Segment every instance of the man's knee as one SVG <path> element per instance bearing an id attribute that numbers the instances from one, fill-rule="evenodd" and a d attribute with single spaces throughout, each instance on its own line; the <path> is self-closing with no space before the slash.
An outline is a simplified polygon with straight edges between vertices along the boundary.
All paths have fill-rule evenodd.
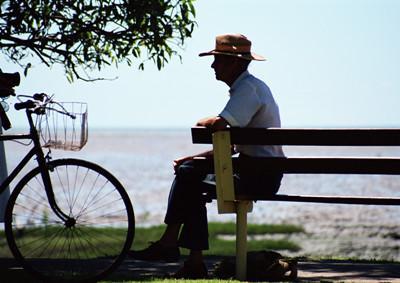
<path id="1" fill-rule="evenodd" d="M 195 166 L 195 162 L 192 160 L 188 160 L 181 164 L 178 168 L 176 172 L 177 179 L 191 181 L 198 180 L 202 180 L 205 178 L 206 174 L 199 168 Z"/>

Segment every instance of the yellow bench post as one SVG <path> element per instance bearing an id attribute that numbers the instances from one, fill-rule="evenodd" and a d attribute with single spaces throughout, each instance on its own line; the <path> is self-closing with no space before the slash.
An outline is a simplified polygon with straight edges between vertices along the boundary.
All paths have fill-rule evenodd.
<path id="1" fill-rule="evenodd" d="M 247 212 L 252 210 L 252 201 L 236 201 L 235 198 L 233 174 L 232 158 L 230 134 L 230 131 L 220 131 L 213 133 L 214 168 L 215 166 L 217 202 L 218 213 L 236 213 L 236 279 L 241 280 L 246 280 L 247 266 Z"/>
<path id="2" fill-rule="evenodd" d="M 233 176 L 233 170 L 231 154 L 231 144 L 230 135 L 229 131 L 220 131 L 213 133 L 213 143 L 214 163 L 216 179 L 216 191 L 217 199 L 218 213 L 222 214 L 225 213 L 236 213 L 236 208 L 234 202 L 235 198 Z"/>
<path id="3" fill-rule="evenodd" d="M 237 211 L 236 212 L 236 279 L 241 280 L 246 280 L 247 270 L 247 213 L 252 204 L 250 201 L 237 201 L 236 206 Z"/>

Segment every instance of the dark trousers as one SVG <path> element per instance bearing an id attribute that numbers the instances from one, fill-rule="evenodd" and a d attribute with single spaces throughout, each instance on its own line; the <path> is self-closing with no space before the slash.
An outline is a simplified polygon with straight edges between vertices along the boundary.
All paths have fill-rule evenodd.
<path id="1" fill-rule="evenodd" d="M 178 246 L 193 250 L 206 250 L 209 248 L 208 237 L 208 227 L 207 220 L 206 199 L 204 194 L 211 191 L 215 191 L 215 184 L 203 182 L 209 171 L 203 167 L 197 167 L 194 162 L 190 160 L 183 163 L 178 169 L 170 191 L 167 210 L 164 222 L 167 224 L 183 224 L 178 242 Z M 256 194 L 273 195 L 278 191 L 283 174 L 278 173 L 270 174 L 266 173 L 261 175 L 245 172 L 238 174 L 235 179 L 235 192 L 245 191 Z M 244 158 L 242 156 L 238 158 L 243 164 L 246 169 L 245 163 L 252 161 L 248 157 Z"/>

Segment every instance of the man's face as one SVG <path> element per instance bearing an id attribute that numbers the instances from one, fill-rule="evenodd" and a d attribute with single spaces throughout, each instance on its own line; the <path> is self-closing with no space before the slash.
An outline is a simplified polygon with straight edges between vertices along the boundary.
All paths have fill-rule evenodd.
<path id="1" fill-rule="evenodd" d="M 214 69 L 216 78 L 218 80 L 226 82 L 230 79 L 233 73 L 235 66 L 234 61 L 235 63 L 235 58 L 231 56 L 221 55 L 214 55 L 214 60 L 211 66 Z"/>

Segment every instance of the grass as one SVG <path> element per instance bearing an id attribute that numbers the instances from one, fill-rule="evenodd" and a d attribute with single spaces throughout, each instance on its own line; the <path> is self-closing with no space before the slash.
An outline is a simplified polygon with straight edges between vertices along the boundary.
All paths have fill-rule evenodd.
<path id="1" fill-rule="evenodd" d="M 286 240 L 285 234 L 288 236 L 293 233 L 306 233 L 302 227 L 293 225 L 264 225 L 248 224 L 248 235 L 271 235 L 276 234 L 283 235 L 283 237 L 278 237 L 282 240 L 255 240 L 251 237 L 248 243 L 249 250 L 256 250 L 269 249 L 277 251 L 284 250 L 288 250 L 295 251 L 301 249 L 296 243 Z M 210 249 L 206 255 L 234 255 L 235 245 L 234 241 L 225 239 L 220 235 L 234 235 L 235 231 L 235 223 L 209 223 Z M 146 228 L 137 226 L 135 235 L 134 248 L 137 249 L 148 246 L 148 240 L 157 240 L 164 231 L 164 226 L 156 226 Z M 13 283 L 18 282 L 39 282 L 34 280 L 22 269 L 13 269 L 7 268 L 5 264 L 0 270 L 0 275 L 1 281 Z M 138 282 L 137 279 L 132 281 L 132 275 L 136 272 L 132 270 L 122 274 L 117 272 L 112 273 L 109 279 L 101 282 Z M 394 263 L 389 261 L 364 260 L 349 258 L 318 258 L 308 257 L 303 260 L 312 261 L 344 261 L 374 263 Z M 225 280 L 184 280 L 188 283 L 210 283 L 225 282 L 223 283 L 240 282 L 235 280 Z M 159 278 L 145 277 L 142 281 L 169 283 L 175 283 L 179 281 Z M 6 244 L 4 232 L 0 230 L 0 246 L 8 251 L 7 242 Z M 110 236 L 119 234 L 117 230 L 111 229 L 103 232 Z M 328 281 L 318 281 L 321 282 L 330 282 Z M 3 259 L 4 263 L 7 260 Z"/>
<path id="2" fill-rule="evenodd" d="M 234 280 L 213 279 L 195 280 L 185 280 L 167 279 L 163 279 L 155 278 L 153 279 L 145 280 L 154 283 L 160 282 L 165 283 L 172 283 L 183 282 L 183 281 L 186 283 L 217 283 L 222 282 L 227 283 L 236 282 L 240 282 L 242 281 Z M 129 283 L 138 282 L 138 281 L 117 281 L 120 282 Z M 111 282 L 115 283 L 115 281 L 100 281 L 105 283 L 107 282 Z M 143 282 L 144 281 L 139 281 L 141 282 Z"/>
<path id="3" fill-rule="evenodd" d="M 213 222 L 209 224 L 209 237 L 210 249 L 204 253 L 207 255 L 235 255 L 235 241 L 222 239 L 219 235 L 235 235 L 235 231 L 236 227 L 234 223 L 219 223 Z M 288 235 L 292 233 L 303 233 L 304 229 L 299 226 L 282 224 L 278 225 L 268 224 L 248 224 L 248 235 L 284 234 Z M 293 242 L 285 239 L 264 239 L 262 240 L 252 240 L 248 241 L 248 250 L 259 250 L 263 249 L 278 250 L 285 250 L 296 251 L 300 250 L 300 246 Z M 139 227 L 135 229 L 135 238 L 133 246 L 134 249 L 141 249 L 147 247 L 149 243 L 149 240 L 155 240 L 159 239 L 164 230 L 164 226 L 155 226 L 147 228 Z M 185 254 L 186 250 L 183 250 L 183 254 Z"/>
<path id="4" fill-rule="evenodd" d="M 152 279 L 146 280 L 146 282 L 159 283 L 157 282 L 168 283 L 175 283 L 179 282 L 192 283 L 217 283 L 221 282 L 225 283 L 238 282 L 238 283 L 242 281 L 234 280 L 230 279 L 230 280 L 217 279 L 213 279 L 193 280 L 188 280 L 190 279 L 185 280 L 169 279 L 164 279 L 154 278 Z M 145 281 L 137 281 L 133 280 L 135 281 L 117 281 L 118 282 L 130 283 L 143 282 Z M 110 282 L 115 283 L 117 282 L 116 281 L 99 281 L 101 282 L 106 283 Z"/>
<path id="5" fill-rule="evenodd" d="M 304 261 L 326 262 L 338 262 L 336 261 L 345 262 L 357 263 L 378 264 L 399 264 L 400 266 L 400 262 L 395 260 L 381 259 L 377 259 L 373 258 L 369 259 L 364 259 L 352 257 L 348 257 L 328 256 L 321 257 L 313 256 L 308 256 L 304 257 L 300 257 L 297 259 Z"/>
<path id="6" fill-rule="evenodd" d="M 235 223 L 209 223 L 209 231 L 210 249 L 204 253 L 207 255 L 235 255 L 235 240 L 227 240 L 220 237 L 222 235 L 235 235 Z M 276 225 L 264 224 L 260 225 L 256 224 L 248 224 L 248 235 L 282 234 L 287 235 L 294 233 L 302 233 L 304 232 L 303 228 L 299 226 L 282 224 L 283 225 Z M 252 240 L 248 240 L 248 250 L 254 250 L 268 249 L 273 250 L 284 250 L 297 251 L 301 248 L 295 243 L 286 239 L 283 236 L 283 239 L 265 239 L 256 241 Z M 158 240 L 164 230 L 164 226 L 153 226 L 148 228 L 138 227 L 135 230 L 134 249 L 140 249 L 148 246 L 150 240 Z M 5 238 L 4 231 L 0 231 L 0 257 L 12 258 Z M 100 233 L 90 232 L 89 235 L 98 234 L 106 234 L 108 238 L 112 239 L 114 234 L 120 234 L 117 229 L 104 229 Z M 43 236 L 43 233 L 37 232 L 37 236 Z M 187 250 L 182 250 L 183 254 L 187 254 Z M 26 240 L 33 241 L 33 239 L 24 239 Z"/>
<path id="7" fill-rule="evenodd" d="M 235 240 L 225 240 L 221 235 L 235 235 L 235 223 L 209 223 L 209 230 L 210 250 L 205 253 L 206 256 L 209 255 L 223 256 L 235 254 Z M 277 251 L 282 250 L 287 250 L 296 251 L 301 248 L 295 243 L 284 238 L 279 240 L 272 239 L 254 240 L 248 240 L 248 250 L 257 250 L 268 249 Z M 248 224 L 248 235 L 254 235 L 277 234 L 289 235 L 293 233 L 304 233 L 303 228 L 295 225 L 264 225 Z M 159 239 L 164 230 L 165 226 L 154 226 L 152 227 L 137 227 L 135 230 L 135 237 L 133 247 L 135 249 L 147 247 L 149 241 Z M 30 275 L 26 273 L 23 269 L 14 269 L 6 268 L 2 269 L 0 265 L 0 278 L 6 278 L 11 282 L 36 282 L 31 279 Z M 111 239 L 121 232 L 116 229 L 100 229 L 100 232 L 97 229 L 85 231 L 87 235 L 102 234 Z M 4 231 L 0 231 L 0 255 L 3 259 L 11 257 L 5 238 Z M 132 277 L 131 273 L 119 275 L 116 272 L 109 277 L 115 279 L 109 282 L 123 282 L 131 282 Z M 166 280 L 158 278 L 146 278 L 145 281 L 160 282 L 164 282 L 168 283 L 177 282 L 176 280 Z M 45 231 L 36 231 L 30 235 L 36 235 L 39 237 L 43 237 Z M 216 282 L 220 282 L 220 280 L 198 280 L 194 281 L 207 283 Z M 232 280 L 222 280 L 225 282 L 239 282 Z M 182 249 L 183 255 L 187 254 L 186 250 Z M 48 234 L 52 228 L 47 227 Z M 34 238 L 29 238 L 28 241 L 34 241 Z M 192 282 L 190 279 L 184 282 Z M 27 231 L 24 231 L 24 235 L 26 236 Z"/>
<path id="8" fill-rule="evenodd" d="M 5 234 L 4 230 L 3 230 L 1 231 L 0 232 L 0 258 L 11 258 L 12 256 L 10 251 L 8 245 Z"/>
<path id="9" fill-rule="evenodd" d="M 119 253 L 125 243 L 126 229 L 112 228 L 81 227 L 78 229 L 62 229 L 58 226 L 48 226 L 32 227 L 16 230 L 14 234 L 18 247 L 23 255 L 29 255 L 30 257 L 51 258 L 63 258 L 67 257 L 80 258 L 95 258 L 108 255 L 113 256 Z M 0 255 L 3 256 L 7 255 L 8 246 L 3 232 L 1 236 L 0 245 Z M 99 246 L 102 248 L 97 248 Z"/>
<path id="10" fill-rule="evenodd" d="M 233 256 L 235 253 L 235 240 L 227 240 L 219 236 L 224 235 L 235 235 L 235 231 L 236 227 L 234 223 L 218 223 L 212 222 L 208 224 L 209 232 L 209 237 L 210 249 L 205 252 L 205 256 Z M 263 225 L 253 224 L 248 224 L 248 235 L 269 235 L 278 234 L 289 235 L 293 233 L 305 233 L 304 229 L 299 226 L 283 224 L 279 225 L 261 224 Z M 276 240 L 270 239 L 256 240 L 252 239 L 248 241 L 248 250 L 273 250 L 278 251 L 283 250 L 298 251 L 301 247 L 295 243 L 285 239 Z M 140 249 L 148 246 L 149 241 L 159 239 L 164 230 L 165 226 L 155 226 L 151 227 L 137 227 L 135 231 L 135 241 L 134 239 L 133 249 Z M 186 280 L 183 282 L 210 283 L 222 282 L 227 283 L 240 281 L 234 280 L 209 279 L 211 280 Z M 144 280 L 152 282 L 173 283 L 179 282 L 176 280 L 172 280 L 157 278 L 147 278 Z M 138 282 L 136 281 L 122 281 L 123 277 L 116 280 L 102 282 Z M 187 255 L 187 250 L 181 249 L 182 254 Z M 110 278 L 114 278 L 112 274 Z"/>
<path id="11" fill-rule="evenodd" d="M 265 234 L 282 234 L 299 233 L 303 233 L 305 232 L 303 228 L 299 226 L 295 225 L 287 224 L 248 224 L 248 235 Z M 236 227 L 234 223 L 229 222 L 227 223 L 209 223 L 210 235 L 214 232 L 218 234 L 235 234 Z"/>

